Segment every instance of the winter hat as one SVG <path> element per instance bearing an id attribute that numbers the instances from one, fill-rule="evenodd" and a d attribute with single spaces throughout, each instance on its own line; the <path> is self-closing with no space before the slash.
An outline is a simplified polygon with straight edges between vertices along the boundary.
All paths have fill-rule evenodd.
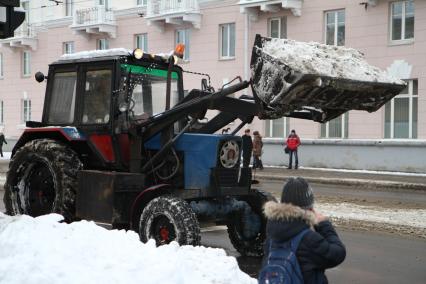
<path id="1" fill-rule="evenodd" d="M 291 177 L 285 184 L 282 191 L 281 199 L 281 203 L 290 203 L 296 206 L 298 206 L 304 209 L 313 209 L 314 199 L 313 190 L 305 179 L 301 177 Z"/>

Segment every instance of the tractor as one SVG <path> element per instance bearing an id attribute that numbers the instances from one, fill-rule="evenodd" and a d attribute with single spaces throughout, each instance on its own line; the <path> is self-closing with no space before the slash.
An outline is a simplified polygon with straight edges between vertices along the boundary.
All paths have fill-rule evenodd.
<path id="1" fill-rule="evenodd" d="M 122 49 L 76 53 L 62 56 L 59 60 L 49 65 L 48 76 L 38 72 L 35 79 L 39 82 L 47 81 L 42 121 L 27 121 L 25 130 L 13 149 L 5 186 L 4 201 L 8 215 L 25 214 L 36 216 L 52 213 L 62 214 L 66 222 L 86 219 L 115 228 L 137 231 L 143 243 L 153 238 L 158 246 L 175 241 L 182 245 L 200 245 L 200 224 L 211 223 L 226 225 L 232 245 L 243 255 L 260 257 L 265 236 L 266 221 L 262 213 L 263 203 L 274 198 L 269 194 L 251 187 L 252 173 L 250 168 L 240 167 L 242 139 L 236 134 L 256 116 L 263 119 L 287 116 L 325 122 L 350 109 L 376 110 L 398 93 L 404 86 L 393 84 L 371 83 L 360 84 L 352 81 L 295 72 L 291 68 L 261 52 L 261 45 L 268 39 L 257 35 L 251 61 L 252 79 L 246 82 L 238 77 L 216 91 L 211 85 L 207 74 L 202 74 L 201 87 L 184 93 L 183 78 L 185 71 L 178 65 L 182 47 L 177 48 L 175 54 L 159 55 L 145 53 L 137 49 L 132 52 Z M 283 97 L 279 105 L 269 105 L 258 96 L 260 81 L 266 74 L 263 69 L 268 64 L 276 69 L 269 82 L 270 91 Z M 240 123 L 230 134 L 215 134 L 238 118 Z M 243 95 L 238 98 L 228 96 L 251 86 L 253 96 Z M 216 115 L 206 121 L 207 110 L 215 110 Z"/>

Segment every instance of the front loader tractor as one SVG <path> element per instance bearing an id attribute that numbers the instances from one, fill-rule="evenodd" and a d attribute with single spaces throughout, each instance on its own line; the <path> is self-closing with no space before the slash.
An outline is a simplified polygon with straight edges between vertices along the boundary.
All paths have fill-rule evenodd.
<path id="1" fill-rule="evenodd" d="M 251 187 L 251 168 L 240 168 L 242 141 L 236 133 L 256 116 L 264 119 L 279 116 L 290 116 L 324 122 L 350 109 L 367 109 L 373 112 L 398 93 L 404 86 L 395 84 L 367 84 L 360 88 L 367 96 L 363 99 L 351 81 L 335 80 L 321 76 L 301 74 L 262 53 L 261 46 L 268 39 L 257 36 L 252 58 L 252 81 L 238 80 L 216 91 L 203 79 L 201 88 L 184 93 L 183 72 L 175 55 L 152 55 L 136 50 L 132 53 L 123 49 L 77 53 L 63 56 L 49 66 L 48 77 L 37 72 L 36 81 L 47 81 L 43 116 L 40 122 L 30 121 L 13 150 L 6 182 L 4 202 L 8 214 L 25 214 L 37 216 L 54 212 L 62 214 L 67 222 L 84 219 L 118 228 L 136 230 L 143 242 L 153 238 L 159 246 L 176 240 L 179 244 L 200 245 L 200 223 L 227 224 L 230 241 L 242 255 L 260 256 L 265 236 L 265 220 L 262 214 L 262 205 L 274 197 Z M 266 63 L 279 71 L 270 86 L 259 83 Z M 259 94 L 261 88 L 270 88 L 272 93 L 280 96 L 280 101 L 269 105 Z M 241 122 L 231 134 L 214 134 L 238 118 Z M 237 98 L 227 96 L 252 86 L 254 97 L 244 96 Z M 205 121 L 207 110 L 216 110 L 216 116 Z"/>

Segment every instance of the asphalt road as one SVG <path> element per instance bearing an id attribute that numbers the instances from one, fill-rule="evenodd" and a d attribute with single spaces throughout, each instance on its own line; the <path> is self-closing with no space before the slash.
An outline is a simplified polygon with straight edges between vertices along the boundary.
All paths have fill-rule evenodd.
<path id="1" fill-rule="evenodd" d="M 378 284 L 382 283 L 391 284 L 411 283 L 412 284 L 424 284 L 426 280 L 426 241 L 407 239 L 392 236 L 373 233 L 342 231 L 338 232 L 347 249 L 347 256 L 345 261 L 338 267 L 330 270 L 326 273 L 329 279 L 330 283 L 362 283 L 366 284 L 371 283 Z M 227 237 L 226 230 L 221 230 L 206 232 L 202 234 L 202 244 L 208 246 L 225 248 L 228 254 L 237 257 L 241 269 L 255 278 L 260 268 L 261 259 L 239 257 L 239 255 L 232 246 Z"/>
<path id="2" fill-rule="evenodd" d="M 419 191 L 400 189 L 401 190 L 393 189 L 388 190 L 382 189 L 378 190 L 369 188 L 347 186 L 316 184 L 311 184 L 315 195 L 320 199 L 324 197 L 330 198 L 331 197 L 343 199 L 347 201 L 364 201 L 372 203 L 377 202 L 384 202 L 398 204 L 405 204 L 411 207 L 413 206 L 417 207 L 426 208 L 426 191 Z M 266 181 L 260 180 L 260 184 L 252 186 L 272 193 L 275 197 L 280 197 L 283 185 L 283 181 L 272 180 Z"/>

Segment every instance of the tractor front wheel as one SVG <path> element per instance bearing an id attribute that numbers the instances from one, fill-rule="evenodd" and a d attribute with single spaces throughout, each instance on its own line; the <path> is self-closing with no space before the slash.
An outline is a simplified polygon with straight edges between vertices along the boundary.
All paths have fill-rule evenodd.
<path id="1" fill-rule="evenodd" d="M 232 215 L 232 219 L 228 223 L 228 234 L 231 242 L 236 250 L 243 256 L 253 256 L 258 257 L 263 256 L 263 245 L 266 238 L 266 219 L 262 212 L 264 203 L 276 199 L 268 193 L 254 189 L 254 194 L 250 196 L 240 199 L 246 202 L 248 207 Z"/>
<path id="2" fill-rule="evenodd" d="M 150 201 L 141 214 L 139 226 L 139 233 L 141 241 L 146 242 L 150 239 L 154 239 L 157 245 L 167 244 L 173 241 L 177 242 L 181 245 L 192 245 L 196 246 L 200 244 L 200 227 L 196 216 L 192 209 L 186 201 L 172 196 L 161 196 Z"/>
<path id="3" fill-rule="evenodd" d="M 75 199 L 77 183 L 77 171 L 82 168 L 82 164 L 76 153 L 64 144 L 55 140 L 45 139 L 38 139 L 29 142 L 20 148 L 13 157 L 10 162 L 5 187 L 4 201 L 6 208 L 6 213 L 11 215 L 22 214 L 26 214 L 34 217 L 51 213 L 58 213 L 64 216 L 66 221 L 73 221 L 75 213 Z"/>

